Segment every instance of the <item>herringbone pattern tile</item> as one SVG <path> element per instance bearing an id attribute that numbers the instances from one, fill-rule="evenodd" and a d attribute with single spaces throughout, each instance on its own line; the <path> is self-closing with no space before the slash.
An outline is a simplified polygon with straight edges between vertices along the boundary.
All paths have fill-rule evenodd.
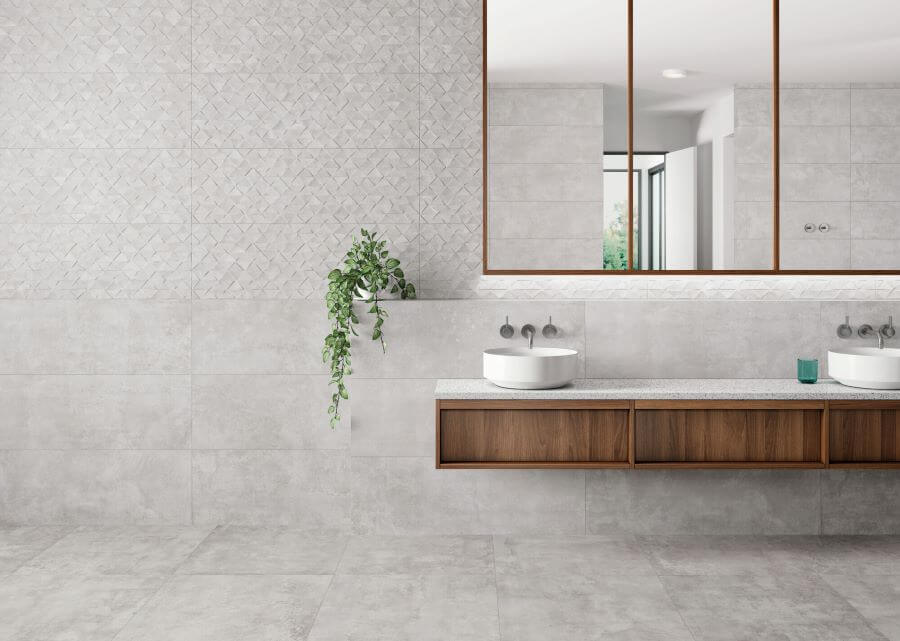
<path id="1" fill-rule="evenodd" d="M 190 234 L 186 225 L 74 224 L 2 224 L 0 228 L 0 298 L 85 298 L 168 299 L 189 297 Z"/>
<path id="2" fill-rule="evenodd" d="M 299 150 L 290 149 L 232 150 L 195 150 L 193 154 L 193 186 L 194 220 L 200 222 L 318 223 L 324 225 L 351 223 L 416 223 L 418 219 L 418 152 L 414 150 L 384 150 L 370 149 L 348 150 L 327 149 Z"/>
<path id="3" fill-rule="evenodd" d="M 0 71 L 17 72 L 190 72 L 190 0 L 68 0 L 61 2 L 43 0 L 4 0 L 0 14 Z"/>
<path id="4" fill-rule="evenodd" d="M 280 299 L 320 297 L 327 287 L 327 273 L 338 265 L 353 236 L 359 236 L 359 226 L 347 224 L 324 225 L 308 224 L 198 224 L 193 224 L 193 294 L 195 298 Z M 392 253 L 400 259 L 409 278 L 418 283 L 416 264 L 417 224 L 403 225 L 373 225 L 369 227 L 385 235 Z"/>
<path id="5" fill-rule="evenodd" d="M 418 81 L 416 75 L 334 74 L 193 74 L 193 121 L 194 145 L 201 147 L 246 147 L 250 148 L 303 147 L 352 148 L 357 147 L 394 148 L 417 148 Z"/>
<path id="6" fill-rule="evenodd" d="M 275 0 L 203 0 L 193 2 L 194 39 L 193 46 L 193 67 L 197 72 L 378 73 L 418 73 L 417 0 L 330 0 L 326 2 L 283 2 Z"/>
<path id="7" fill-rule="evenodd" d="M 1 149 L 0 154 L 0 183 L 4 186 L 0 200 L 0 222 L 11 223 L 90 223 L 117 222 L 144 223 L 188 223 L 190 211 L 189 150 L 141 149 L 126 150 L 14 149 Z"/>

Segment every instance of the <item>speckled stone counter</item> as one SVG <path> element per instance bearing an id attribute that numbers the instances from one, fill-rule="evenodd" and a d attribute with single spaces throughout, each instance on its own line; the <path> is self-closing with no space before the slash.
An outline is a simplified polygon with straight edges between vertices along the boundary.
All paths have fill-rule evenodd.
<path id="1" fill-rule="evenodd" d="M 872 390 L 848 387 L 830 380 L 824 380 L 814 384 L 802 384 L 793 379 L 582 379 L 562 388 L 547 390 L 521 390 L 500 388 L 484 379 L 443 379 L 436 382 L 435 399 L 453 399 L 474 400 L 478 399 L 513 400 L 569 399 L 574 400 L 815 400 L 900 400 L 900 390 Z"/>

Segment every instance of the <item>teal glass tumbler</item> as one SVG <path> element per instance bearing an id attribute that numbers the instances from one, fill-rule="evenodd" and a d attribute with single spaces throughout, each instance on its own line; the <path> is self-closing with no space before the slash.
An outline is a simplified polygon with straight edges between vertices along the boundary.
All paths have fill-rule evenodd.
<path id="1" fill-rule="evenodd" d="M 797 359 L 797 378 L 799 382 L 807 384 L 817 383 L 818 373 L 818 359 Z"/>

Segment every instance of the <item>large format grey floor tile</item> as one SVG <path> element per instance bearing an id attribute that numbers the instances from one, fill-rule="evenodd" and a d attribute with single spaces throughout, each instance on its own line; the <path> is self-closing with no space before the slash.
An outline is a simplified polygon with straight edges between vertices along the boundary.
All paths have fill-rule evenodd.
<path id="1" fill-rule="evenodd" d="M 891 640 L 900 640 L 900 575 L 886 576 L 852 576 L 828 575 L 823 578 L 830 586 L 850 602 L 874 628 Z"/>
<path id="2" fill-rule="evenodd" d="M 138 610 L 145 601 L 158 590 L 164 579 L 160 577 L 114 576 L 94 576 L 90 577 L 37 575 L 24 576 L 12 575 L 0 580 L 0 639 L 22 641 L 110 641 Z"/>
<path id="3" fill-rule="evenodd" d="M 328 585 L 330 577 L 324 576 L 176 576 L 159 591 L 118 635 L 115 641 L 293 641 L 304 640 Z"/>
<path id="4" fill-rule="evenodd" d="M 339 575 L 334 578 L 307 641 L 498 641 L 499 637 L 496 590 L 492 577 L 472 576 L 361 576 Z"/>
<path id="5" fill-rule="evenodd" d="M 540 575 L 581 576 L 588 577 L 614 574 L 655 575 L 653 567 L 635 537 L 624 536 L 575 536 L 544 538 L 536 538 L 509 536 L 505 537 L 494 537 L 494 547 L 496 568 L 499 575 Z"/>
<path id="6" fill-rule="evenodd" d="M 27 561 L 55 543 L 69 532 L 72 528 L 62 527 L 0 527 L 0 576 L 11 572 Z"/>
<path id="7" fill-rule="evenodd" d="M 80 576 L 100 574 L 119 575 L 137 575 L 171 574 L 209 533 L 210 528 L 174 527 L 140 527 L 131 526 L 116 528 L 81 527 L 66 536 L 22 566 L 17 573 L 22 574 L 40 573 L 61 576 L 69 575 Z"/>
<path id="8" fill-rule="evenodd" d="M 430 536 L 414 537 L 392 536 L 360 536 L 351 538 L 337 572 L 341 574 L 390 575 L 446 574 L 469 574 L 492 575 L 494 571 L 490 536 Z"/>
<path id="9" fill-rule="evenodd" d="M 56 542 L 72 529 L 67 527 L 22 527 L 0 527 L 0 576 L 13 571 Z"/>
<path id="10" fill-rule="evenodd" d="M 851 605 L 819 577 L 784 576 L 661 576 L 662 581 L 684 620 L 698 641 L 761 640 L 798 641 L 864 641 L 883 639 Z"/>
<path id="11" fill-rule="evenodd" d="M 865 536 L 839 537 L 820 537 L 810 540 L 809 544 L 815 559 L 816 570 L 823 575 L 833 574 L 854 575 L 900 575 L 900 536 Z"/>
<path id="12" fill-rule="evenodd" d="M 608 575 L 604 576 L 570 576 L 560 575 L 537 577 L 526 575 L 512 576 L 498 576 L 499 608 L 503 638 L 516 641 L 595 641 L 614 639 L 624 641 L 692 641 L 692 637 L 670 601 L 657 576 Z"/>
<path id="13" fill-rule="evenodd" d="M 346 537 L 313 534 L 289 528 L 264 528 L 225 526 L 216 529 L 194 552 L 178 571 L 182 574 L 330 574 L 334 572 L 346 543 Z"/>
<path id="14" fill-rule="evenodd" d="M 810 539 L 803 537 L 717 536 L 651 536 L 640 539 L 660 575 L 747 575 L 792 573 L 813 574 L 816 566 Z"/>

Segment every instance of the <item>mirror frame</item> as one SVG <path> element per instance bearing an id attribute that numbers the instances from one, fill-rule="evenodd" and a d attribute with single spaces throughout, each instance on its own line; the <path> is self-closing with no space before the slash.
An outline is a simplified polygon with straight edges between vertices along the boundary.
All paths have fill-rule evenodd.
<path id="1" fill-rule="evenodd" d="M 634 249 L 632 240 L 634 236 L 633 181 L 628 182 L 628 237 L 627 268 L 623 270 L 553 270 L 489 269 L 488 242 L 488 169 L 487 154 L 488 140 L 487 117 L 488 110 L 487 51 L 487 7 L 489 0 L 482 0 L 482 257 L 482 275 L 571 275 L 616 276 L 696 275 L 709 276 L 748 275 L 787 276 L 810 275 L 900 275 L 900 270 L 855 270 L 847 269 L 825 270 L 785 270 L 780 268 L 780 88 L 780 0 L 772 0 L 772 38 L 773 60 L 772 78 L 773 94 L 773 159 L 773 237 L 772 268 L 749 270 L 642 270 L 634 268 Z M 634 0 L 624 0 L 627 4 L 627 162 L 629 176 L 633 170 L 634 158 L 634 140 L 633 121 L 634 19 L 633 14 Z"/>

